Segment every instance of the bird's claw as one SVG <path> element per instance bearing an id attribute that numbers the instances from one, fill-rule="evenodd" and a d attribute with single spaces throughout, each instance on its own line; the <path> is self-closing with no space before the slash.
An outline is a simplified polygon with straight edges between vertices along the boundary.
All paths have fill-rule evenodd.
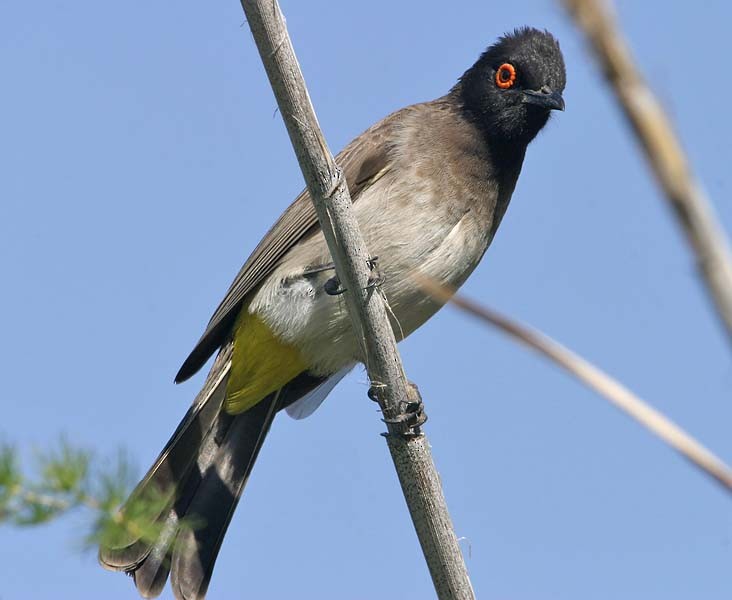
<path id="1" fill-rule="evenodd" d="M 416 385 L 410 382 L 408 385 L 408 390 L 409 400 L 400 406 L 400 413 L 391 417 L 386 417 L 382 420 L 389 426 L 389 433 L 384 435 L 394 435 L 411 436 L 420 435 L 420 428 L 427 420 L 427 416 L 424 410 L 424 406 L 418 389 Z M 379 403 L 379 394 L 383 386 L 372 385 L 369 389 L 367 393 L 370 399 Z"/>
<path id="2" fill-rule="evenodd" d="M 379 257 L 375 256 L 367 259 L 367 265 L 372 273 L 370 275 L 365 289 L 370 290 L 378 287 L 382 285 L 384 281 L 384 278 L 378 268 L 377 262 Z"/>

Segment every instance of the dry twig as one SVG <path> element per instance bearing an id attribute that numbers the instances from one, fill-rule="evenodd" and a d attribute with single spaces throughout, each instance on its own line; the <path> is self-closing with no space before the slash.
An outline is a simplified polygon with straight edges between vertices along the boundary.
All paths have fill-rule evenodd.
<path id="1" fill-rule="evenodd" d="M 732 469 L 672 421 L 646 403 L 615 379 L 560 344 L 541 333 L 467 299 L 453 295 L 455 290 L 450 290 L 421 275 L 417 280 L 432 296 L 444 302 L 451 301 L 454 305 L 488 323 L 548 358 L 637 421 L 722 485 L 728 491 L 732 491 Z"/>
<path id="2" fill-rule="evenodd" d="M 643 148 L 653 170 L 694 253 L 703 280 L 732 341 L 732 255 L 728 241 L 716 219 L 711 205 L 695 179 L 680 143 L 661 105 L 645 82 L 605 0 L 561 0 L 589 41 L 606 79 Z"/>
<path id="3" fill-rule="evenodd" d="M 340 280 L 347 291 L 344 295 L 355 331 L 365 341 L 365 364 L 389 431 L 387 441 L 410 513 L 438 595 L 441 600 L 472 600 L 474 595 L 426 438 L 418 426 L 407 431 L 399 424 L 406 407 L 412 404 L 414 393 L 407 382 L 382 296 L 369 290 L 369 255 L 352 211 L 350 197 L 343 175 L 335 163 L 320 129 L 277 0 L 241 0 L 242 5 L 274 92 L 304 176 Z"/>

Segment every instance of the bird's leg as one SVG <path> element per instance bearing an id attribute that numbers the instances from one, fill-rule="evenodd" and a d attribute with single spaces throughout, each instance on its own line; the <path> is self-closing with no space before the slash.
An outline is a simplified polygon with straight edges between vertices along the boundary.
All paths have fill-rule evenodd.
<path id="1" fill-rule="evenodd" d="M 341 286 L 340 281 L 336 274 L 324 283 L 323 288 L 326 294 L 333 296 L 340 295 L 344 293 L 347 290 Z M 332 262 L 320 265 L 309 266 L 305 268 L 302 274 L 305 277 L 315 275 L 327 271 L 335 270 L 335 264 Z"/>
<path id="2" fill-rule="evenodd" d="M 385 281 L 377 266 L 378 256 L 368 259 L 367 264 L 371 272 L 365 289 L 373 289 L 378 287 Z M 342 287 L 339 279 L 336 275 L 326 281 L 323 288 L 326 293 L 333 296 L 343 294 L 347 289 Z M 305 276 L 315 274 L 335 268 L 333 263 L 327 263 L 329 264 L 312 267 L 308 267 L 303 273 Z"/>
<path id="3" fill-rule="evenodd" d="M 302 275 L 306 277 L 312 275 L 331 270 L 335 270 L 335 266 L 333 262 L 332 262 L 321 265 L 310 266 L 306 266 L 302 274 Z"/>

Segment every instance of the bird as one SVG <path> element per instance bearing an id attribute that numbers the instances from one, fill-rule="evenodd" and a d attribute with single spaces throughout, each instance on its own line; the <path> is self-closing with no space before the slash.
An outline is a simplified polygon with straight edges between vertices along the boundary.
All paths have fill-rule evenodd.
<path id="1" fill-rule="evenodd" d="M 131 573 L 139 594 L 149 599 L 160 594 L 169 580 L 176 599 L 195 600 L 205 598 L 221 543 L 258 454 L 276 415 L 283 409 L 296 419 L 309 416 L 348 372 L 364 358 L 342 301 L 340 285 L 309 194 L 304 190 L 282 214 L 245 263 L 174 379 L 179 384 L 194 375 L 218 352 L 203 387 L 161 453 L 121 510 L 123 514 L 136 499 L 155 498 L 159 502 L 149 519 L 154 538 L 140 534 L 144 526 L 100 546 L 99 560 L 106 569 Z M 517 184 L 527 147 L 545 125 L 553 110 L 563 111 L 566 70 L 558 40 L 548 31 L 524 26 L 507 33 L 489 46 L 446 94 L 434 100 L 408 106 L 382 119 L 348 144 L 335 158 L 346 178 L 356 219 L 372 256 L 378 257 L 379 287 L 387 301 L 395 335 L 401 340 L 432 317 L 445 302 L 432 297 L 415 282 L 416 272 L 454 290 L 472 273 L 491 243 Z M 196 526 L 180 527 L 191 518 Z"/>

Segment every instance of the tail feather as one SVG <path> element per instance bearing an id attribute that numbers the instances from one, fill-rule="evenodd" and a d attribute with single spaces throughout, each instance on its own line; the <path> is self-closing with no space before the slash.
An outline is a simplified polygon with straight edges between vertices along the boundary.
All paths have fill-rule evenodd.
<path id="1" fill-rule="evenodd" d="M 174 546 L 171 566 L 171 583 L 176 597 L 182 600 L 197 600 L 205 596 L 219 550 L 232 516 L 278 408 L 279 394 L 273 394 L 250 409 L 235 418 L 213 460 L 204 473 L 199 492 L 192 499 L 188 512 L 202 519 L 200 527 L 182 529 Z"/>
<path id="2" fill-rule="evenodd" d="M 161 534 L 151 548 L 144 561 L 132 573 L 136 586 L 143 597 L 150 598 L 157 597 L 163 590 L 171 569 L 171 558 L 174 546 L 178 542 L 181 519 L 194 513 L 190 512 L 190 505 L 199 490 L 204 475 L 212 466 L 234 418 L 226 413 L 218 413 L 209 433 L 202 444 L 196 448 L 198 454 L 195 466 L 188 475 L 177 495 L 177 500 L 169 512 Z M 200 515 L 201 520 L 205 519 L 205 515 Z"/>
<path id="3" fill-rule="evenodd" d="M 144 560 L 132 573 L 133 580 L 141 596 L 145 598 L 157 598 L 163 591 L 170 572 L 170 549 L 178 533 L 179 523 L 178 515 L 175 510 L 171 510 L 160 536 L 156 542 L 150 549 Z"/>
<path id="4" fill-rule="evenodd" d="M 227 414 L 223 409 L 231 360 L 231 345 L 222 349 L 202 390 L 157 460 L 133 492 L 128 503 L 137 498 L 160 494 L 169 499 L 154 520 L 162 529 L 154 542 L 131 536 L 116 546 L 100 548 L 99 559 L 104 568 L 131 573 L 139 593 L 146 598 L 154 598 L 160 595 L 169 577 L 176 598 L 180 600 L 202 600 L 205 596 L 224 535 L 276 413 L 321 386 L 327 378 L 302 373 L 283 388 L 267 397 L 245 412 L 234 416 Z M 180 525 L 184 519 L 192 521 L 192 527 Z"/>
<path id="5" fill-rule="evenodd" d="M 169 501 L 163 505 L 158 521 L 165 520 L 177 497 L 178 485 L 186 480 L 199 454 L 202 445 L 218 420 L 225 396 L 226 384 L 230 365 L 231 349 L 226 347 L 218 356 L 213 366 L 206 383 L 156 461 L 142 480 L 133 491 L 127 504 L 148 494 L 161 495 L 169 497 Z M 146 559 L 151 549 L 150 544 L 131 535 L 128 539 L 121 541 L 116 547 L 100 547 L 99 558 L 101 565 L 111 570 L 124 571 L 133 571 Z"/>

